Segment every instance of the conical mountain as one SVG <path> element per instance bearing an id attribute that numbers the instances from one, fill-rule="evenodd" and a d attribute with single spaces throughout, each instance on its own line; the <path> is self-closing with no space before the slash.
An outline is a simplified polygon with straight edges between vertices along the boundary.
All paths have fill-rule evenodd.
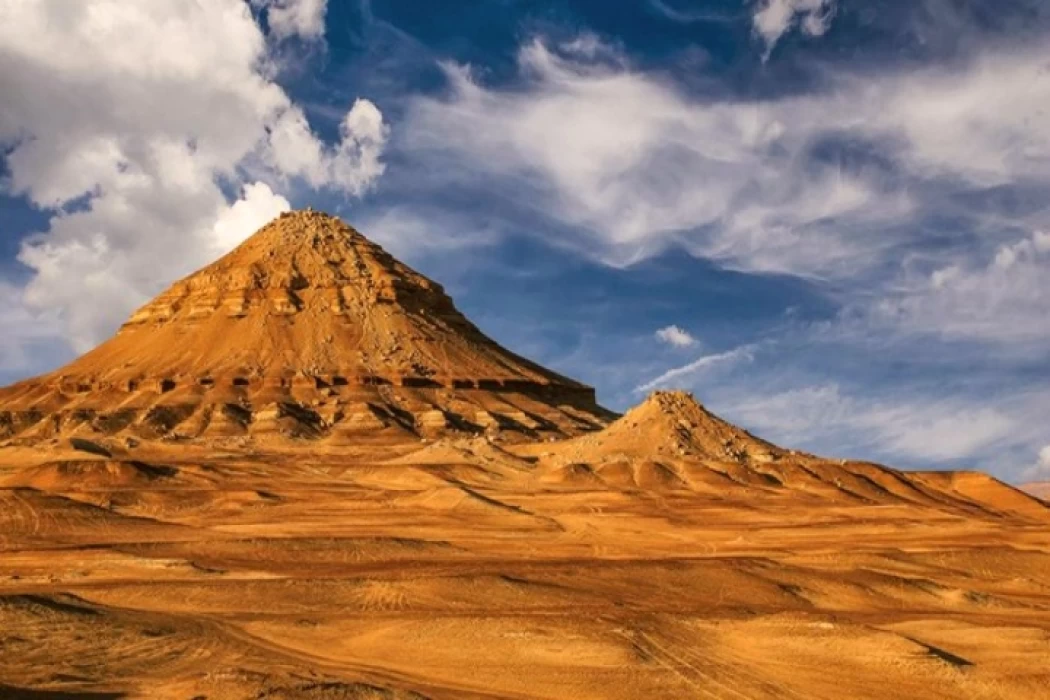
<path id="1" fill-rule="evenodd" d="M 0 437 L 34 439 L 67 434 L 127 433 L 144 437 L 194 437 L 258 434 L 313 437 L 390 428 L 396 433 L 424 435 L 456 431 L 503 430 L 525 434 L 571 435 L 601 427 L 610 415 L 596 404 L 593 389 L 550 371 L 499 346 L 462 315 L 439 285 L 403 264 L 343 222 L 320 212 L 300 211 L 281 215 L 223 258 L 180 281 L 134 313 L 114 337 L 63 368 L 0 391 Z"/>

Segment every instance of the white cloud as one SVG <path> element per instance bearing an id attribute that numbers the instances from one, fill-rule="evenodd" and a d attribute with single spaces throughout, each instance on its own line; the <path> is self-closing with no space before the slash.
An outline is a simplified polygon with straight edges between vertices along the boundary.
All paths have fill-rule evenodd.
<path id="1" fill-rule="evenodd" d="M 44 312 L 35 313 L 26 308 L 21 302 L 22 291 L 19 287 L 0 281 L 0 328 L 4 329 L 0 336 L 0 371 L 4 376 L 4 382 L 15 379 L 15 373 L 20 373 L 32 368 L 39 359 L 36 355 L 61 339 L 62 327 L 55 315 Z"/>
<path id="2" fill-rule="evenodd" d="M 1022 478 L 1027 481 L 1050 481 L 1050 445 L 1045 445 L 1039 452 L 1036 464 L 1029 469 L 1023 474 Z"/>
<path id="3" fill-rule="evenodd" d="M 724 366 L 743 361 L 749 361 L 753 359 L 756 346 L 750 345 L 736 348 L 730 351 L 702 356 L 687 364 L 667 371 L 655 378 L 635 388 L 635 393 L 641 393 L 668 386 L 674 382 L 678 382 L 677 387 L 688 386 L 688 382 L 693 381 L 696 375 L 704 371 L 720 366 Z"/>
<path id="4" fill-rule="evenodd" d="M 649 6 L 659 14 L 672 21 L 682 24 L 691 24 L 701 22 L 707 22 L 722 23 L 730 21 L 735 17 L 732 13 L 708 9 L 680 8 L 673 3 L 665 0 L 648 0 Z"/>
<path id="5" fill-rule="evenodd" d="M 672 325 L 655 331 L 655 337 L 660 341 L 679 348 L 689 347 L 694 345 L 698 342 L 690 333 L 676 325 Z"/>
<path id="6" fill-rule="evenodd" d="M 758 0 L 752 17 L 754 30 L 762 38 L 766 45 L 767 57 L 780 38 L 794 26 L 798 24 L 804 33 L 810 36 L 822 36 L 828 29 L 835 12 L 835 0 Z"/>
<path id="7" fill-rule="evenodd" d="M 880 96 L 884 104 L 866 103 L 874 123 L 887 134 L 902 140 L 907 144 L 908 164 L 918 176 L 958 177 L 975 186 L 989 187 L 1033 179 L 1045 182 L 1050 161 L 1050 121 L 1046 117 L 1050 102 L 1050 61 L 1044 51 L 1012 51 L 1000 50 L 978 54 L 972 62 L 957 70 L 930 70 L 903 76 L 893 81 L 890 90 L 877 83 L 869 88 L 857 86 L 859 98 Z M 862 116 L 852 113 L 846 117 L 856 119 Z"/>
<path id="8" fill-rule="evenodd" d="M 999 247 L 996 252 L 982 263 L 961 262 L 937 269 L 900 294 L 887 297 L 873 307 L 872 317 L 876 323 L 887 324 L 901 332 L 994 343 L 1021 349 L 1027 345 L 1033 345 L 1043 351 L 1050 334 L 1050 310 L 1047 305 L 1050 295 L 1050 233 L 1037 231 L 1025 238 Z"/>
<path id="9" fill-rule="evenodd" d="M 379 161 L 389 133 L 379 109 L 368 100 L 358 99 L 340 123 L 341 140 L 337 145 L 329 147 L 319 141 L 310 129 L 304 113 L 297 106 L 286 110 L 269 127 L 268 150 L 264 152 L 266 160 L 279 173 L 303 178 L 311 187 L 334 187 L 352 195 L 362 195 L 384 171 L 384 165 Z"/>
<path id="10" fill-rule="evenodd" d="M 293 36 L 299 36 L 305 39 L 321 39 L 324 33 L 327 0 L 251 0 L 255 6 L 267 8 L 267 21 L 271 32 L 278 38 L 285 38 Z"/>
<path id="11" fill-rule="evenodd" d="M 882 244 L 861 227 L 889 220 L 910 208 L 906 193 L 884 192 L 877 176 L 834 168 L 808 169 L 803 156 L 827 119 L 831 106 L 805 99 L 766 103 L 690 101 L 661 79 L 601 62 L 597 64 L 556 56 L 541 42 L 531 42 L 520 52 L 521 69 L 532 80 L 525 91 L 490 91 L 475 83 L 466 69 L 448 68 L 453 90 L 450 100 L 417 99 L 404 127 L 409 148 L 441 164 L 447 177 L 469 180 L 496 177 L 512 180 L 507 186 L 526 190 L 520 199 L 535 202 L 536 210 L 580 231 L 579 249 L 620 266 L 655 253 L 673 241 L 683 242 L 697 254 L 751 269 L 813 273 Z M 856 214 L 852 238 L 822 229 L 826 221 Z"/>
<path id="12" fill-rule="evenodd" d="M 901 265 L 918 252 L 944 271 L 956 266 L 965 273 L 946 302 L 970 315 L 944 314 L 943 322 L 953 336 L 984 324 L 989 335 L 1016 319 L 1015 331 L 1047 335 L 1035 299 L 1046 296 L 1038 251 L 1018 251 L 1019 261 L 1010 274 L 982 273 L 972 229 L 936 229 L 941 241 L 932 253 L 923 218 L 951 206 L 949 213 L 967 215 L 968 197 L 949 195 L 1014 183 L 1050 185 L 1050 76 L 1045 55 L 1024 49 L 977 52 L 967 65 L 863 76 L 829 73 L 823 91 L 774 99 L 699 98 L 685 95 L 663 77 L 631 68 L 626 60 L 594 60 L 532 40 L 521 49 L 519 61 L 525 84 L 512 89 L 489 89 L 475 80 L 467 67 L 446 66 L 451 88 L 445 99 L 419 98 L 412 103 L 402 128 L 406 147 L 428 167 L 428 184 L 507 191 L 558 231 L 557 243 L 614 266 L 625 266 L 679 244 L 695 255 L 738 270 L 787 274 L 830 281 L 844 304 L 882 298 L 924 321 L 934 333 L 943 320 L 931 300 L 929 270 L 919 280 Z M 973 212 L 982 234 L 1002 239 L 1019 229 L 1038 227 L 1040 214 Z M 830 141 L 878 155 L 870 164 L 814 157 L 814 150 Z"/>
<path id="13" fill-rule="evenodd" d="M 954 181 L 961 189 L 1050 177 L 1050 121 L 1040 118 L 1050 103 L 1050 80 L 1040 53 L 980 55 L 964 69 L 937 69 L 877 76 L 830 75 L 827 90 L 805 96 L 764 100 L 698 99 L 684 95 L 664 79 L 607 60 L 589 61 L 577 54 L 557 53 L 538 40 L 524 46 L 518 59 L 527 85 L 511 90 L 486 89 L 464 67 L 446 66 L 452 90 L 446 99 L 417 98 L 403 126 L 407 146 L 456 184 L 473 186 L 498 179 L 535 207 L 535 212 L 570 228 L 576 249 L 614 265 L 625 265 L 679 242 L 695 254 L 740 269 L 825 277 L 853 278 L 878 267 L 912 241 L 914 220 L 927 204 L 913 182 Z M 827 140 L 877 146 L 880 156 L 894 162 L 900 172 L 890 177 L 881 163 L 848 165 L 812 158 L 814 146 Z"/>
<path id="14" fill-rule="evenodd" d="M 380 111 L 367 100 L 358 100 L 343 118 L 340 143 L 327 146 L 313 133 L 302 112 L 274 80 L 267 39 L 242 0 L 177 3 L 163 1 L 84 0 L 76 3 L 0 2 L 0 144 L 8 150 L 6 190 L 54 212 L 47 231 L 26 241 L 18 258 L 35 272 L 23 294 L 28 313 L 52 309 L 62 318 L 73 346 L 81 352 L 111 333 L 132 308 L 244 236 L 245 228 L 288 206 L 287 190 L 300 184 L 350 195 L 361 195 L 383 171 L 380 159 L 387 133 Z M 325 3 L 279 3 L 281 11 L 313 13 Z M 243 188 L 244 199 L 231 203 L 223 193 Z"/>
<path id="15" fill-rule="evenodd" d="M 789 446 L 821 444 L 832 445 L 843 454 L 851 454 L 876 452 L 897 458 L 936 462 L 970 457 L 1017 436 L 1017 428 L 1023 417 L 1001 407 L 982 406 L 964 398 L 952 397 L 933 398 L 921 396 L 898 397 L 892 400 L 879 397 L 847 394 L 835 382 L 777 392 L 761 392 L 720 400 L 727 414 L 746 425 Z"/>
<path id="16" fill-rule="evenodd" d="M 220 214 L 213 227 L 213 235 L 216 255 L 221 255 L 231 250 L 264 225 L 292 207 L 287 199 L 273 192 L 267 184 L 257 182 L 244 186 L 242 198 Z"/>
<path id="17" fill-rule="evenodd" d="M 392 254 L 408 262 L 414 262 L 437 253 L 451 254 L 449 274 L 464 270 L 465 250 L 493 245 L 503 234 L 478 223 L 464 221 L 455 210 L 440 206 L 424 209 L 410 207 L 384 206 L 380 210 L 365 212 L 355 225 Z M 430 259 L 435 263 L 442 255 Z"/>

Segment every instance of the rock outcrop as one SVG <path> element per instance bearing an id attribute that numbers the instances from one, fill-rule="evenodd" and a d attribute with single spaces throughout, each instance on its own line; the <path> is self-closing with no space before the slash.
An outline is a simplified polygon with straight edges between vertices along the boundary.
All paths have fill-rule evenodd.
<path id="1" fill-rule="evenodd" d="M 690 394 L 679 391 L 656 391 L 601 432 L 583 436 L 559 445 L 559 452 L 565 459 L 578 460 L 584 459 L 599 460 L 615 457 L 684 457 L 729 462 L 763 463 L 776 460 L 787 451 L 752 435 L 709 412 Z"/>
<path id="2" fill-rule="evenodd" d="M 135 312 L 114 337 L 60 370 L 0 390 L 0 440 L 30 441 L 65 436 L 123 436 L 134 439 L 188 439 L 274 436 L 295 439 L 432 436 L 488 431 L 529 436 L 570 436 L 602 427 L 611 415 L 597 405 L 593 389 L 548 370 L 499 346 L 464 317 L 439 285 L 400 262 L 340 220 L 318 212 L 302 211 L 281 215 L 223 258 L 182 280 Z"/>

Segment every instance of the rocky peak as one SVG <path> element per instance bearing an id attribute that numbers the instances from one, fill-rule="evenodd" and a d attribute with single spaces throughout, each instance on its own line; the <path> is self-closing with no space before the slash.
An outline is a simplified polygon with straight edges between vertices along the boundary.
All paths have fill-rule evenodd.
<path id="1" fill-rule="evenodd" d="M 291 417 L 303 424 L 303 434 L 322 434 L 347 414 L 343 404 L 354 401 L 359 425 L 398 424 L 413 432 L 515 426 L 524 431 L 547 430 L 564 435 L 601 426 L 605 414 L 595 403 L 593 390 L 512 353 L 488 338 L 458 311 L 441 286 L 402 263 L 342 221 L 317 211 L 284 213 L 220 259 L 176 283 L 134 313 L 116 336 L 56 372 L 0 390 L 0 434 L 21 434 L 26 423 L 36 425 L 43 416 L 60 414 L 53 422 L 60 427 L 69 411 L 85 416 L 122 406 L 122 418 L 105 426 L 122 426 L 140 419 L 142 411 L 164 414 L 158 432 L 171 433 L 204 405 L 241 424 L 253 423 L 261 405 L 265 416 Z"/>
<path id="2" fill-rule="evenodd" d="M 644 455 L 746 462 L 771 460 L 783 453 L 781 449 L 725 421 L 708 411 L 689 393 L 681 391 L 656 391 L 601 432 L 580 437 L 566 444 L 564 451 L 566 459 L 577 459 L 584 455 L 594 458 Z"/>
<path id="3" fill-rule="evenodd" d="M 179 282 L 135 313 L 126 325 L 179 320 L 190 321 L 215 312 L 233 317 L 245 316 L 254 306 L 276 314 L 296 314 L 314 297 L 332 311 L 342 314 L 376 303 L 398 304 L 415 313 L 429 309 L 436 313 L 449 313 L 454 307 L 441 286 L 399 262 L 380 247 L 337 218 L 315 211 L 285 212 L 224 257 Z"/>

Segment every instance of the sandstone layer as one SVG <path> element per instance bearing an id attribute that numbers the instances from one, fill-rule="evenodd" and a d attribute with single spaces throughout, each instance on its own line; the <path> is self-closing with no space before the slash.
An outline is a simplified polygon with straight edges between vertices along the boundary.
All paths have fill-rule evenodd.
<path id="1" fill-rule="evenodd" d="M 465 318 L 438 284 L 407 267 L 340 220 L 318 212 L 285 213 L 225 257 L 182 280 L 134 313 L 115 337 L 58 371 L 0 390 L 0 438 L 23 443 L 74 436 L 149 439 L 282 438 L 347 439 L 438 435 L 489 431 L 534 437 L 565 436 L 602 427 L 610 415 L 597 406 L 593 389 L 545 369 L 500 347 Z"/>

